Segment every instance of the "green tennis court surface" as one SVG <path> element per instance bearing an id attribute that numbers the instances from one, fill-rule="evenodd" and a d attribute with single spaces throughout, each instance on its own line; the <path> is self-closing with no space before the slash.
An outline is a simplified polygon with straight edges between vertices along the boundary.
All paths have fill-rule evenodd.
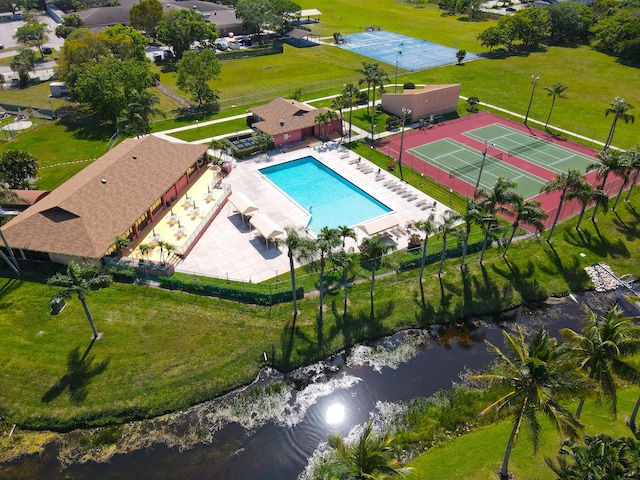
<path id="1" fill-rule="evenodd" d="M 495 124 L 464 132 L 465 136 L 482 142 L 487 141 L 493 143 L 497 149 L 531 163 L 542 167 L 554 173 L 566 172 L 570 169 L 576 169 L 584 173 L 586 167 L 595 160 L 589 156 L 574 151 L 568 148 L 557 145 L 542 138 L 529 135 L 500 124 Z"/>
<path id="2" fill-rule="evenodd" d="M 473 186 L 476 184 L 482 161 L 482 152 L 473 149 L 450 138 L 444 138 L 406 151 L 412 155 L 449 173 L 452 178 L 458 178 Z M 480 183 L 480 188 L 491 189 L 500 176 L 516 181 L 518 185 L 516 190 L 526 199 L 530 198 L 540 193 L 541 188 L 547 181 L 503 162 L 497 158 L 487 155 Z"/>

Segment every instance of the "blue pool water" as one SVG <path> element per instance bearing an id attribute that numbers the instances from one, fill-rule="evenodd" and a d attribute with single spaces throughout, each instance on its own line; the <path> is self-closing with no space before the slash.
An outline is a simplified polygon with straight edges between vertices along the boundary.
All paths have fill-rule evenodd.
<path id="1" fill-rule="evenodd" d="M 312 218 L 308 226 L 318 233 L 322 227 L 335 228 L 339 226 L 354 226 L 391 211 L 392 210 L 335 172 L 318 161 L 313 157 L 308 157 L 261 169 L 260 172 L 304 209 L 311 207 Z"/>

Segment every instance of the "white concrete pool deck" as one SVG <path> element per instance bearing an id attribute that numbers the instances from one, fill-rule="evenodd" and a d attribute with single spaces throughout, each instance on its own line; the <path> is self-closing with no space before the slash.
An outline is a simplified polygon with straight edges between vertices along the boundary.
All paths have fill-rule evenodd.
<path id="1" fill-rule="evenodd" d="M 256 156 L 243 160 L 238 160 L 232 171 L 222 182 L 231 185 L 232 191 L 243 193 L 259 208 L 259 212 L 267 216 L 283 229 L 287 226 L 305 227 L 310 219 L 308 211 L 298 205 L 263 177 L 257 170 L 265 167 L 311 155 L 393 210 L 399 228 L 385 234 L 385 238 L 395 243 L 398 249 L 406 249 L 409 236 L 405 227 L 408 222 L 425 219 L 434 212 L 436 223 L 448 207 L 407 184 L 402 184 L 398 178 L 382 170 L 378 176 L 378 168 L 363 158 L 356 164 L 357 155 L 337 143 L 330 142 L 314 148 L 304 148 L 284 153 L 271 152 L 269 156 Z M 289 271 L 289 262 L 285 246 L 276 248 L 271 241 L 266 248 L 264 239 L 251 229 L 248 222 L 242 220 L 231 204 L 227 203 L 186 258 L 180 261 L 175 268 L 179 272 L 258 283 Z M 358 242 L 348 241 L 347 245 L 356 248 L 365 236 L 363 232 L 352 225 L 358 235 Z M 389 182 L 404 188 L 405 192 L 396 192 L 384 185 Z"/>

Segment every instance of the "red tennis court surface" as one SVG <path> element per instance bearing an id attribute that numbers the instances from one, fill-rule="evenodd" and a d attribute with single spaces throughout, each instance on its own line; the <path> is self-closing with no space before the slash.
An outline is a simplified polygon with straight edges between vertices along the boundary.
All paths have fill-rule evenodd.
<path id="1" fill-rule="evenodd" d="M 436 167 L 426 161 L 411 154 L 408 150 L 446 138 L 450 138 L 478 151 L 478 164 L 480 163 L 485 146 L 484 142 L 471 138 L 463 133 L 494 124 L 500 124 L 528 135 L 534 136 L 578 153 L 594 158 L 599 151 L 559 137 L 551 137 L 545 132 L 531 128 L 519 123 L 488 112 L 484 112 L 437 124 L 421 130 L 417 129 L 404 133 L 402 163 L 458 193 L 468 197 L 473 196 L 475 186 L 457 177 L 452 171 Z M 553 179 L 557 173 L 518 157 L 516 153 L 511 154 L 490 145 L 487 149 L 487 156 L 499 156 L 502 152 L 501 161 L 536 176 L 546 181 Z M 538 194 L 529 198 L 540 201 L 542 207 L 548 214 L 547 226 L 552 223 L 559 201 L 560 191 L 549 194 Z M 397 159 L 400 150 L 401 134 L 385 138 L 377 142 L 376 148 L 381 152 Z M 578 201 L 564 203 L 560 219 L 563 220 L 580 212 L 581 206 Z M 610 175 L 605 190 L 611 196 L 619 189 L 622 181 L 617 175 Z M 597 185 L 594 172 L 589 172 L 585 177 L 593 186 Z"/>

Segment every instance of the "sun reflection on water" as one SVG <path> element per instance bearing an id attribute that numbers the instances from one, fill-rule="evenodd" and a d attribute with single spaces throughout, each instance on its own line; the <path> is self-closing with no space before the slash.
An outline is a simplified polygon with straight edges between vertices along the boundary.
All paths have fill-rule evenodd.
<path id="1" fill-rule="evenodd" d="M 331 425 L 336 425 L 342 423 L 345 417 L 345 408 L 343 404 L 335 403 L 330 405 L 327 409 L 326 414 L 326 422 Z"/>

